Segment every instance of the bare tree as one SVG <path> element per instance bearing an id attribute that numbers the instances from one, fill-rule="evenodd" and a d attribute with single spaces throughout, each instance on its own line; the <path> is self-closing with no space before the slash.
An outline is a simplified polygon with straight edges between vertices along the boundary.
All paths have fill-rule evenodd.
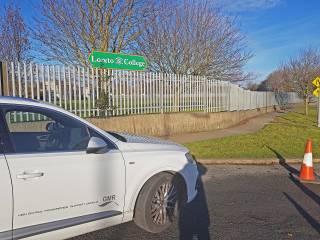
<path id="1" fill-rule="evenodd" d="M 279 69 L 276 70 L 267 76 L 266 83 L 267 88 L 275 92 L 287 91 L 291 91 L 292 89 L 292 83 L 287 81 L 287 67 L 283 65 L 284 66 L 280 66 Z"/>
<path id="2" fill-rule="evenodd" d="M 281 65 L 279 68 L 270 74 L 268 76 L 261 87 L 265 87 L 267 90 L 272 91 L 275 93 L 275 97 L 281 109 L 285 109 L 288 108 L 289 98 L 288 92 L 293 91 L 292 87 L 292 83 L 287 81 L 287 74 L 286 67 Z"/>
<path id="3" fill-rule="evenodd" d="M 309 99 L 312 95 L 313 89 L 312 81 L 315 77 L 319 75 L 320 71 L 320 54 L 318 49 L 311 47 L 300 51 L 299 55 L 295 58 L 291 58 L 288 62 L 286 68 L 287 76 L 287 80 L 292 82 L 292 86 L 297 93 L 304 99 L 305 103 L 305 114 L 308 115 L 308 109 Z"/>
<path id="4" fill-rule="evenodd" d="M 9 5 L 4 7 L 2 16 L 0 16 L 0 60 L 11 61 L 17 61 L 26 60 L 28 56 L 28 51 L 30 47 L 29 36 L 24 20 L 18 7 L 14 5 L 10 1 Z"/>
<path id="5" fill-rule="evenodd" d="M 138 26 L 146 19 L 155 16 L 157 0 L 57 0 L 42 0 L 41 13 L 41 17 L 36 18 L 36 27 L 33 33 L 34 38 L 40 43 L 39 50 L 47 61 L 56 61 L 67 64 L 79 64 L 88 65 L 88 55 L 92 50 L 116 52 L 125 51 L 129 51 L 131 47 L 143 29 Z"/>
<path id="6" fill-rule="evenodd" d="M 243 80 L 248 77 L 243 71 L 243 67 L 251 56 L 246 50 L 246 46 L 244 38 L 238 29 L 235 18 L 225 16 L 208 1 L 186 0 L 181 3 L 173 3 L 169 5 L 162 5 L 162 12 L 166 14 L 159 15 L 151 22 L 146 22 L 143 28 L 146 30 L 138 37 L 138 50 L 149 59 L 151 70 L 180 74 L 206 75 L 216 79 L 236 81 Z"/>
<path id="7" fill-rule="evenodd" d="M 313 89 L 312 80 L 320 74 L 320 54 L 319 50 L 315 48 L 309 47 L 301 50 L 298 56 L 291 58 L 286 62 L 276 71 L 269 75 L 267 79 L 268 85 L 272 90 L 277 91 L 294 91 L 298 93 L 304 100 L 305 104 L 305 114 L 308 115 L 308 109 L 309 99 L 312 95 Z"/>
<path id="8" fill-rule="evenodd" d="M 247 82 L 247 83 L 245 87 L 247 89 L 253 91 L 257 91 L 259 86 L 259 84 L 252 81 L 251 81 Z"/>

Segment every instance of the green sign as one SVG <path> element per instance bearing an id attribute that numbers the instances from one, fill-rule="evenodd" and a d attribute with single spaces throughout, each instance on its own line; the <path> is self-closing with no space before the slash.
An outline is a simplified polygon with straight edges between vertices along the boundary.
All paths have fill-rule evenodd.
<path id="1" fill-rule="evenodd" d="M 89 61 L 95 69 L 96 68 L 121 69 L 126 70 L 145 70 L 147 66 L 147 63 L 144 57 L 142 56 L 135 55 L 131 55 L 116 53 L 103 52 L 93 51 L 89 56 Z"/>

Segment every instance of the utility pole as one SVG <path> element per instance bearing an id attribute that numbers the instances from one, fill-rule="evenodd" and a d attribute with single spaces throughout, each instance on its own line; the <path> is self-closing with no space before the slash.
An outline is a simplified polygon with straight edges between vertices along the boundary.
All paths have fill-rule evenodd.
<path id="1" fill-rule="evenodd" d="M 318 97 L 318 109 L 317 122 L 317 126 L 320 127 L 320 77 L 316 77 L 312 82 L 312 84 L 317 88 L 313 91 L 313 95 L 317 97 Z"/>
<path id="2" fill-rule="evenodd" d="M 317 121 L 317 125 L 320 129 L 320 94 L 318 94 L 318 108 Z"/>

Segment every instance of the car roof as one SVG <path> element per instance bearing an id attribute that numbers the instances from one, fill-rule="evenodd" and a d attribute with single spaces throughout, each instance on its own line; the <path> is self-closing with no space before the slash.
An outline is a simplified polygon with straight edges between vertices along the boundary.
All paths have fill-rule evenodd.
<path id="1" fill-rule="evenodd" d="M 8 96 L 0 96 L 0 104 L 11 104 L 28 106 L 35 107 L 41 107 L 62 112 L 69 115 L 73 115 L 75 118 L 75 115 L 67 111 L 66 110 L 55 105 L 50 103 L 44 102 L 37 100 L 27 98 Z"/>
<path id="2" fill-rule="evenodd" d="M 0 96 L 0 103 L 16 103 L 21 104 L 21 103 L 25 104 L 26 102 L 29 103 L 39 103 L 39 101 L 33 99 L 27 98 L 18 97 L 6 96 Z"/>
<path id="3" fill-rule="evenodd" d="M 43 107 L 55 109 L 58 108 L 58 107 L 52 104 L 47 103 L 40 101 L 32 99 L 20 97 L 10 96 L 0 96 L 0 105 L 1 103 L 8 104 L 15 104 L 24 105 L 37 106 L 41 106 Z"/>
<path id="4" fill-rule="evenodd" d="M 34 102 L 38 102 L 38 101 L 33 99 L 21 97 L 15 96 L 0 96 L 0 99 L 6 101 L 23 101 Z"/>

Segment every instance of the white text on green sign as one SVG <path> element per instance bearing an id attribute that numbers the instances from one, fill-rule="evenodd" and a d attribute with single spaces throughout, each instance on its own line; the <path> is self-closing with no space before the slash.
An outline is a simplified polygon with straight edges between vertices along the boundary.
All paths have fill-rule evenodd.
<path id="1" fill-rule="evenodd" d="M 93 67 L 96 68 L 121 69 L 124 70 L 145 70 L 147 66 L 147 63 L 143 56 L 131 55 L 125 54 L 93 51 L 89 56 L 89 60 Z"/>

